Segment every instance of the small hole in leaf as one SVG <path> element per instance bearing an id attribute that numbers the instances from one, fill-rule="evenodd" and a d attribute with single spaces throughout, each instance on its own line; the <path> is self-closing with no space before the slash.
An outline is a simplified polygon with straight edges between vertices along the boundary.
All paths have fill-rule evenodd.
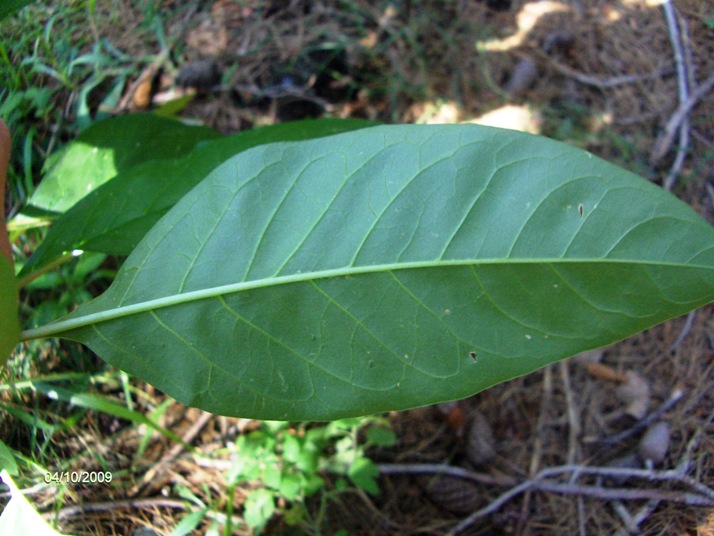
<path id="1" fill-rule="evenodd" d="M 471 358 L 475 363 L 479 360 L 477 358 L 477 354 L 475 351 L 471 351 L 470 350 L 469 355 Z"/>

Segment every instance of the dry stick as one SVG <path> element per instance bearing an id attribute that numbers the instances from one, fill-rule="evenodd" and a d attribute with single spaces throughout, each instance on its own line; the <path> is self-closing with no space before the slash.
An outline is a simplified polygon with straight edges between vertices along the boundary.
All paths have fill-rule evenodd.
<path id="1" fill-rule="evenodd" d="M 682 44 L 678 25 L 677 16 L 671 0 L 667 0 L 662 4 L 669 33 L 670 41 L 672 45 L 677 73 L 678 87 L 679 92 L 680 104 L 685 101 L 688 94 L 688 81 L 687 72 Z"/>
<path id="2" fill-rule="evenodd" d="M 534 441 L 534 445 L 529 468 L 529 476 L 533 477 L 539 470 L 542 457 L 543 436 L 543 432 L 545 428 L 546 418 L 552 397 L 553 385 L 553 367 L 549 366 L 544 369 L 542 399 Z M 524 497 L 516 531 L 517 535 L 523 533 L 525 523 L 530 506 L 531 494 L 527 491 Z"/>
<path id="3" fill-rule="evenodd" d="M 700 495 L 683 492 L 669 492 L 656 489 L 642 489 L 604 488 L 597 486 L 530 481 L 526 481 L 501 495 L 485 507 L 475 512 L 455 526 L 449 534 L 457 535 L 468 529 L 478 520 L 495 512 L 504 504 L 520 494 L 528 490 L 546 491 L 547 492 L 586 496 L 608 500 L 640 500 L 644 499 L 675 502 L 688 505 L 705 506 L 714 506 L 714 500 L 708 500 Z"/>
<path id="4" fill-rule="evenodd" d="M 512 486 L 518 483 L 516 479 L 509 477 L 498 477 L 482 473 L 478 473 L 467 469 L 441 464 L 386 464 L 377 464 L 377 468 L 382 475 L 389 474 L 437 475 L 441 475 L 453 477 L 491 486 Z"/>
<path id="5" fill-rule="evenodd" d="M 705 187 L 706 187 L 709 198 L 710 203 L 714 206 L 714 188 L 707 182 L 705 182 Z"/>
<path id="6" fill-rule="evenodd" d="M 581 430 L 575 399 L 571 386 L 569 370 L 569 362 L 563 359 L 560 363 L 561 375 L 566 398 L 566 402 L 569 426 L 569 436 L 567 460 L 568 465 L 576 463 L 578 457 L 578 437 L 580 436 Z M 584 503 L 581 496 L 577 499 L 578 513 L 578 522 L 579 534 L 585 536 Z"/>
<path id="7" fill-rule="evenodd" d="M 394 522 L 384 513 L 378 509 L 364 490 L 360 487 L 356 487 L 355 491 L 362 500 L 366 505 L 371 512 L 375 519 L 379 519 L 385 524 L 390 527 L 394 528 L 398 527 L 398 523 Z"/>
<path id="8" fill-rule="evenodd" d="M 659 505 L 661 501 L 653 499 L 649 501 L 634 515 L 632 519 L 635 526 L 639 531 L 639 525 L 640 525 L 654 512 Z"/>
<path id="9" fill-rule="evenodd" d="M 659 505 L 661 501 L 653 499 L 645 504 L 634 516 L 630 516 L 626 525 L 628 530 L 620 529 L 614 536 L 626 536 L 627 532 L 632 533 L 637 533 L 639 527 L 652 513 Z M 700 441 L 702 433 L 702 428 L 700 427 L 687 444 L 684 455 L 682 459 L 675 470 L 679 474 L 685 477 L 688 470 L 691 459 L 692 453 Z M 711 413 L 710 418 L 707 422 L 710 422 L 714 416 L 714 412 Z"/>
<path id="10" fill-rule="evenodd" d="M 593 497 L 608 500 L 647 500 L 666 501 L 699 506 L 714 506 L 714 490 L 677 470 L 660 472 L 649 470 L 606 467 L 591 467 L 576 465 L 568 465 L 543 469 L 532 478 L 515 485 L 516 481 L 509 477 L 495 477 L 451 466 L 435 464 L 381 464 L 376 467 L 383 474 L 440 474 L 469 480 L 490 485 L 510 485 L 514 486 L 483 508 L 475 512 L 460 522 L 449 534 L 455 535 L 461 533 L 480 519 L 496 511 L 504 504 L 518 495 L 530 490 L 542 491 Z M 692 488 L 692 492 L 670 491 L 649 488 L 643 489 L 607 488 L 595 485 L 580 485 L 573 482 L 582 475 L 624 478 L 635 478 L 658 482 L 673 482 Z M 565 474 L 571 474 L 571 483 L 552 482 L 546 479 Z"/>
<path id="11" fill-rule="evenodd" d="M 677 468 L 683 475 L 688 472 L 694 450 L 697 448 L 703 434 L 703 429 L 714 421 L 714 408 L 708 416 L 703 425 L 698 428 L 690 440 L 687 444 L 683 458 Z"/>
<path id="12" fill-rule="evenodd" d="M 714 490 L 681 472 L 681 469 L 661 471 L 656 471 L 648 469 L 638 469 L 575 465 L 556 466 L 543 469 L 531 478 L 520 483 L 514 478 L 505 476 L 499 477 L 472 471 L 463 468 L 440 464 L 376 464 L 380 474 L 429 474 L 444 475 L 467 480 L 487 485 L 508 486 L 519 488 L 527 483 L 535 489 L 553 488 L 553 482 L 547 483 L 546 479 L 569 474 L 572 482 L 581 476 L 594 476 L 624 479 L 640 479 L 655 482 L 674 482 L 691 488 L 701 504 L 714 504 Z M 618 491 L 620 488 L 603 488 L 599 486 L 590 486 L 591 489 Z M 625 490 L 624 496 L 628 495 L 631 490 Z M 635 491 L 653 491 L 644 489 Z"/>
<path id="13" fill-rule="evenodd" d="M 669 397 L 661 406 L 645 417 L 636 422 L 632 427 L 618 434 L 593 442 L 608 445 L 618 443 L 623 441 L 631 437 L 657 420 L 666 412 L 674 406 L 684 395 L 684 391 L 680 388 L 676 388 Z"/>
<path id="14" fill-rule="evenodd" d="M 616 513 L 619 515 L 625 524 L 625 528 L 619 529 L 614 536 L 625 536 L 628 534 L 638 533 L 639 527 L 652 513 L 659 505 L 661 501 L 656 499 L 652 499 L 645 504 L 634 516 L 630 514 L 624 505 L 618 501 L 614 503 Z M 683 477 L 688 478 L 686 474 L 689 468 L 692 453 L 698 444 L 702 433 L 701 426 L 687 444 L 684 455 L 682 459 L 674 471 Z M 714 418 L 714 412 L 709 416 Z"/>
<path id="15" fill-rule="evenodd" d="M 628 534 L 635 534 L 639 533 L 639 527 L 659 505 L 661 501 L 654 499 L 652 499 L 645 504 L 634 516 L 630 514 L 622 502 L 618 501 L 614 501 L 615 510 L 625 524 L 625 528 L 619 529 L 615 534 L 615 536 L 625 536 Z"/>
<path id="16" fill-rule="evenodd" d="M 140 508 L 149 508 L 154 507 L 158 508 L 187 509 L 189 507 L 185 501 L 175 500 L 163 498 L 154 498 L 150 499 L 144 499 L 91 503 L 63 508 L 58 512 L 54 512 L 43 514 L 43 518 L 48 519 L 54 519 L 55 517 L 60 520 L 80 514 L 92 512 L 98 512 Z"/>
<path id="17" fill-rule="evenodd" d="M 683 54 L 683 64 L 685 69 L 687 93 L 686 98 L 680 98 L 680 105 L 687 101 L 691 92 L 697 88 L 698 84 L 696 80 L 694 59 L 691 47 L 691 41 L 689 35 L 689 29 L 687 20 L 680 14 L 674 11 L 676 17 L 675 21 L 679 23 L 679 33 Z M 687 141 L 689 141 L 689 130 L 687 130 Z"/>
<path id="18" fill-rule="evenodd" d="M 683 328 L 679 335 L 673 344 L 670 346 L 669 351 L 670 353 L 674 352 L 687 336 L 691 330 L 694 321 L 696 317 L 696 309 L 688 314 L 687 319 Z"/>
<path id="19" fill-rule="evenodd" d="M 656 142 L 649 161 L 654 164 L 660 160 L 667 152 L 671 146 L 675 136 L 682 123 L 699 101 L 714 88 L 714 72 L 706 80 L 695 89 L 685 102 L 681 103 L 675 112 L 671 117 L 664 130 Z"/>
<path id="20" fill-rule="evenodd" d="M 476 521 L 493 513 L 499 509 L 503 505 L 518 495 L 532 488 L 532 481 L 528 480 L 512 488 L 487 505 L 487 506 L 473 513 L 454 527 L 448 534 L 448 536 L 454 536 L 461 533 L 473 525 Z"/>
<path id="21" fill-rule="evenodd" d="M 538 473 L 534 478 L 527 480 L 505 492 L 485 507 L 475 512 L 460 522 L 449 534 L 457 535 L 469 528 L 478 520 L 496 511 L 504 504 L 520 494 L 530 490 L 585 496 L 608 500 L 646 500 L 666 501 L 698 506 L 714 506 L 714 490 L 677 471 L 669 471 L 657 472 L 649 470 L 641 470 L 605 467 L 589 467 L 576 465 L 547 468 Z M 659 489 L 641 489 L 607 488 L 591 485 L 581 485 L 574 483 L 561 483 L 549 481 L 546 478 L 571 473 L 571 481 L 582 475 L 608 476 L 622 478 L 632 477 L 656 481 L 666 481 L 680 483 L 693 488 L 696 492 L 663 491 Z"/>
<path id="22" fill-rule="evenodd" d="M 679 133 L 679 141 L 674 161 L 670 169 L 664 182 L 664 190 L 671 191 L 681 171 L 689 149 L 690 127 L 690 122 L 688 117 L 682 121 Z"/>
<path id="23" fill-rule="evenodd" d="M 578 526 L 579 532 L 582 536 L 586 536 L 587 534 L 585 526 L 586 522 L 585 515 L 585 505 L 584 500 L 582 496 L 577 496 L 578 516 Z"/>
<path id="24" fill-rule="evenodd" d="M 608 500 L 645 500 L 643 499 L 673 502 L 693 506 L 714 506 L 714 499 L 706 497 L 696 493 L 673 491 L 664 491 L 657 489 L 640 489 L 606 488 L 600 486 L 547 482 L 532 482 L 532 489 L 543 491 L 574 495 L 581 495 Z"/>
<path id="25" fill-rule="evenodd" d="M 571 473 L 574 478 L 584 475 L 607 477 L 626 478 L 636 478 L 659 482 L 675 482 L 689 487 L 696 491 L 696 495 L 700 496 L 705 502 L 714 504 L 714 490 L 677 470 L 656 471 L 648 469 L 637 469 L 606 467 L 592 467 L 577 465 L 561 466 L 547 468 L 539 473 L 539 478 L 542 479 L 567 473 Z"/>
<path id="26" fill-rule="evenodd" d="M 658 69 L 652 73 L 639 75 L 624 75 L 609 77 L 602 77 L 585 74 L 564 65 L 549 57 L 547 57 L 548 62 L 559 72 L 564 75 L 574 79 L 582 84 L 597 87 L 601 89 L 606 89 L 645 80 L 658 78 L 671 72 L 671 68 L 669 67 Z"/>
<path id="27" fill-rule="evenodd" d="M 625 525 L 625 529 L 619 529 L 615 536 L 623 536 L 626 534 L 636 534 L 638 531 L 638 527 L 635 523 L 633 517 L 623 502 L 618 500 L 619 501 L 612 501 L 614 511 Z"/>
<path id="28" fill-rule="evenodd" d="M 55 519 L 60 520 L 74 516 L 91 512 L 112 512 L 118 510 L 127 510 L 143 508 L 165 508 L 185 510 L 192 510 L 194 507 L 189 502 L 172 499 L 162 498 L 148 498 L 144 499 L 91 503 L 63 508 L 58 512 L 41 514 L 43 518 L 49 521 Z M 227 515 L 209 511 L 206 516 L 220 521 L 227 520 Z M 237 525 L 242 525 L 244 522 L 242 518 L 233 515 L 232 522 Z"/>
<path id="29" fill-rule="evenodd" d="M 158 465 L 164 464 L 176 458 L 183 450 L 185 444 L 188 445 L 191 443 L 204 427 L 214 416 L 212 413 L 203 411 L 199 418 L 195 421 L 182 437 L 183 443 L 177 443 L 171 448 L 169 452 L 162 457 Z"/>
<path id="30" fill-rule="evenodd" d="M 184 448 L 184 444 L 190 444 L 198 434 L 214 415 L 204 411 L 196 421 L 187 431 L 182 438 L 183 443 L 176 443 L 145 475 L 141 483 L 132 490 L 135 494 L 141 488 L 147 485 L 147 483 L 154 479 L 159 472 L 171 461 L 177 457 L 181 453 Z"/>
<path id="31" fill-rule="evenodd" d="M 677 72 L 679 101 L 680 105 L 687 101 L 689 97 L 689 93 L 687 67 L 680 34 L 678 27 L 677 15 L 673 6 L 671 0 L 666 0 L 663 4 L 665 16 L 674 53 Z M 665 181 L 664 187 L 667 191 L 671 190 L 682 167 L 686 154 L 689 143 L 689 120 L 686 116 L 682 122 L 679 131 L 679 142 L 675 160 Z"/>
<path id="32" fill-rule="evenodd" d="M 569 426 L 569 442 L 567 458 L 567 463 L 572 465 L 576 462 L 578 446 L 577 442 L 581 430 L 578 415 L 578 411 L 571 386 L 569 373 L 568 362 L 565 360 L 560 362 L 560 369 L 565 392 Z"/>

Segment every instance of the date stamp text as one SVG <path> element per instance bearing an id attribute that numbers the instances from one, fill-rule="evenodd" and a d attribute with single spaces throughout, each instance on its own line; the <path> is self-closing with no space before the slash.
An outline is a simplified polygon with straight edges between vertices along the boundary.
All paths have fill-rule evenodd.
<path id="1" fill-rule="evenodd" d="M 110 483 L 112 480 L 112 473 L 108 471 L 77 471 L 55 472 L 51 472 L 47 471 L 44 478 L 45 483 L 49 484 L 53 483 L 58 484 L 87 484 Z"/>

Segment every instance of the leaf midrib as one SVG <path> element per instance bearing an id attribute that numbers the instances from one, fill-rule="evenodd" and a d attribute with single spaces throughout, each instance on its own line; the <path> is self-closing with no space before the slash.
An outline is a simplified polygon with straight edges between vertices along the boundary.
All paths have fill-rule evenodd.
<path id="1" fill-rule="evenodd" d="M 65 320 L 61 320 L 36 328 L 25 330 L 20 333 L 21 340 L 28 340 L 56 336 L 64 332 L 140 313 L 152 311 L 163 308 L 217 297 L 238 292 L 294 283 L 375 273 L 386 273 L 405 270 L 467 266 L 541 264 L 551 265 L 562 264 L 616 264 L 671 267 L 711 270 L 711 266 L 647 260 L 574 258 L 528 259 L 499 258 L 482 260 L 441 260 L 344 267 L 335 269 L 307 272 L 247 281 L 181 293 L 136 303 Z"/>

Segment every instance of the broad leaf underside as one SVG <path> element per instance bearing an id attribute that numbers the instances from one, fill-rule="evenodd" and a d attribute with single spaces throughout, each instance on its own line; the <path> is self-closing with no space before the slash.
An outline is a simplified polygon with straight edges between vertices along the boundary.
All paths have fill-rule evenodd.
<path id="1" fill-rule="evenodd" d="M 581 151 L 542 138 L 478 126 L 393 126 L 372 128 L 313 141 L 265 145 L 242 153 L 225 163 L 186 196 L 152 230 L 132 253 L 109 291 L 57 324 L 54 332 L 85 343 L 111 363 L 156 385 L 181 401 L 221 414 L 270 419 L 327 419 L 411 407 L 465 396 L 586 349 L 612 342 L 713 300 L 714 294 L 714 230 L 687 206 L 648 182 Z"/>

